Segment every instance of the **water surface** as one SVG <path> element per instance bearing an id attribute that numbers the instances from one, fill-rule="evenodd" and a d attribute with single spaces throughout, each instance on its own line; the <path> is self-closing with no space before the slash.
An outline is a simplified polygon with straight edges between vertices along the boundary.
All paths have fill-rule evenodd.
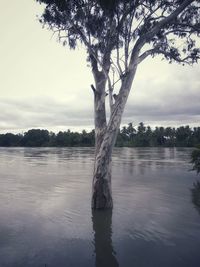
<path id="1" fill-rule="evenodd" d="M 115 148 L 113 162 L 113 189 L 114 207 L 113 211 L 92 213 L 90 207 L 91 188 L 94 150 L 90 148 L 0 148 L 0 267 L 85 267 L 158 267 L 200 267 L 200 209 L 198 205 L 200 197 L 199 188 L 193 184 L 198 178 L 195 173 L 187 171 L 192 167 L 189 165 L 191 149 L 181 148 Z"/>

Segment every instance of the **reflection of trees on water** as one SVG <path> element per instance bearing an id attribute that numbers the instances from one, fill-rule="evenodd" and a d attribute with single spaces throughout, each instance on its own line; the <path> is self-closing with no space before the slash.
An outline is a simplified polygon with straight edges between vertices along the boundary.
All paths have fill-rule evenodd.
<path id="1" fill-rule="evenodd" d="M 31 147 L 26 147 L 22 149 L 19 149 L 19 151 L 22 151 L 27 162 L 36 162 L 36 160 L 39 165 L 38 160 L 40 160 L 40 164 L 47 164 L 49 159 L 50 160 L 58 163 L 61 162 L 65 162 L 67 161 L 69 163 L 78 161 L 79 163 L 84 164 L 90 163 L 93 161 L 94 153 L 94 152 L 93 148 L 88 148 L 82 147 L 84 148 L 74 147 L 49 147 L 51 148 L 45 147 L 44 148 L 38 147 L 35 148 Z"/>
<path id="2" fill-rule="evenodd" d="M 191 189 L 192 197 L 192 201 L 199 213 L 200 213 L 200 183 L 198 180 L 197 182 L 193 184 L 193 188 Z"/>
<path id="3" fill-rule="evenodd" d="M 107 210 L 105 211 L 93 211 L 92 216 L 93 227 L 94 233 L 94 239 L 95 253 L 96 257 L 95 264 L 96 267 L 119 267 L 119 265 L 115 256 L 115 254 L 112 243 L 112 212 L 111 210 Z"/>
<path id="4" fill-rule="evenodd" d="M 182 152 L 177 154 L 177 148 L 150 147 L 146 148 L 130 147 L 132 148 L 115 148 L 114 153 L 113 160 L 114 166 L 117 166 L 117 172 L 128 172 L 132 175 L 144 175 L 149 174 L 149 170 L 155 171 L 160 170 L 168 170 L 171 166 L 175 164 L 179 164 L 179 158 Z M 181 159 L 184 161 L 187 159 L 185 157 Z"/>

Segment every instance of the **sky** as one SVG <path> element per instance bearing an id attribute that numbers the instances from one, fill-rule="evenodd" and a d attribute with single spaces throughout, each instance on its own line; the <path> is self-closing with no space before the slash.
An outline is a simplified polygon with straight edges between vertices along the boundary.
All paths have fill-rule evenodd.
<path id="1" fill-rule="evenodd" d="M 90 68 L 87 66 L 85 49 L 80 47 L 76 51 L 72 51 L 58 43 L 49 30 L 43 29 L 36 16 L 41 14 L 41 6 L 33 0 L 16 0 L 8 1 L 0 0 L 0 34 L 1 38 L 0 47 L 0 133 L 10 132 L 21 133 L 33 128 L 41 128 L 56 132 L 69 129 L 79 131 L 83 129 L 90 130 L 94 128 L 93 111 L 93 94 L 89 84 L 94 83 Z M 156 126 L 170 126 L 177 127 L 181 125 L 200 126 L 200 63 L 193 66 L 185 66 L 167 63 L 160 58 L 148 59 L 140 64 L 132 88 L 122 120 L 122 126 L 131 122 L 135 125 L 142 121 L 147 125 Z"/>

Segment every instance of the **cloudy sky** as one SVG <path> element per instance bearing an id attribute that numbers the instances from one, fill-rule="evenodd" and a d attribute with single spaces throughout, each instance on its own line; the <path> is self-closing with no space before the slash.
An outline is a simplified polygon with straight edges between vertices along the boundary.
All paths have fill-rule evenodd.
<path id="1" fill-rule="evenodd" d="M 93 97 L 90 85 L 93 81 L 92 76 L 86 62 L 84 49 L 80 48 L 75 51 L 71 51 L 56 42 L 55 37 L 52 38 L 52 33 L 42 28 L 36 16 L 41 13 L 41 7 L 33 0 L 16 0 L 8 1 L 0 0 L 0 31 L 1 37 L 0 50 L 0 132 L 22 132 L 32 128 L 43 128 L 55 131 L 70 129 L 74 130 L 93 129 Z M 151 126 L 176 126 L 183 125 L 200 126 L 200 64 L 192 67 L 185 67 L 178 65 L 170 65 L 158 58 L 148 60 L 140 65 L 127 105 L 123 118 L 123 125 L 131 121 L 135 125 L 142 121 Z"/>

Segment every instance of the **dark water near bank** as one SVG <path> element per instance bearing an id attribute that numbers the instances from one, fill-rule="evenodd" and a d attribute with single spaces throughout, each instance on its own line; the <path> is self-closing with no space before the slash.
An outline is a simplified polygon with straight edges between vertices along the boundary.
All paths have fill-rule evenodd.
<path id="1" fill-rule="evenodd" d="M 93 161 L 93 148 L 0 148 L 0 267 L 9 267 L 104 267 L 200 267 L 200 210 L 197 205 L 200 201 L 200 192 L 192 185 L 198 178 L 195 173 L 187 171 L 192 167 L 189 165 L 191 149 L 151 148 L 118 148 L 114 150 L 113 167 L 113 188 L 114 208 L 112 212 L 105 212 L 91 213 L 90 204 L 91 185 Z"/>

